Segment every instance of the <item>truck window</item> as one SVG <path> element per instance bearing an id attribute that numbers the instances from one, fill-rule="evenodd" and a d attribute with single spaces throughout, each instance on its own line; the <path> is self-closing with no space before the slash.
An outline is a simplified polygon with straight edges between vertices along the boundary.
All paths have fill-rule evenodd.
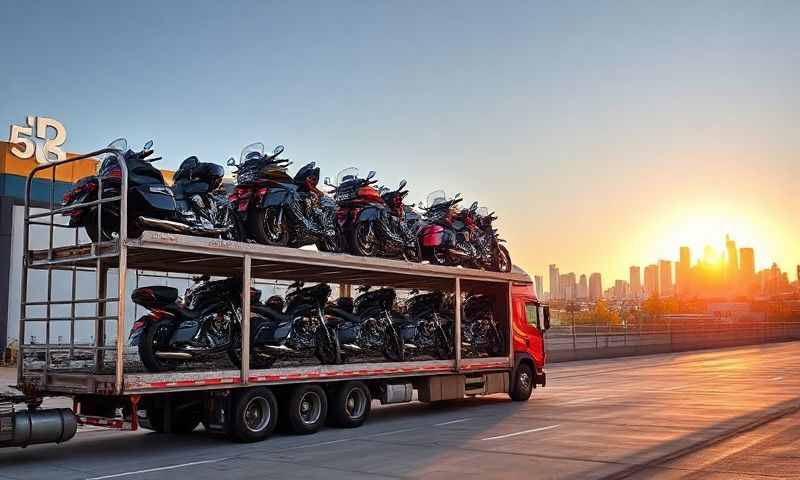
<path id="1" fill-rule="evenodd" d="M 540 313 L 540 307 L 536 303 L 532 302 L 528 302 L 525 304 L 526 310 L 526 315 L 527 323 L 540 329 L 542 315 Z"/>

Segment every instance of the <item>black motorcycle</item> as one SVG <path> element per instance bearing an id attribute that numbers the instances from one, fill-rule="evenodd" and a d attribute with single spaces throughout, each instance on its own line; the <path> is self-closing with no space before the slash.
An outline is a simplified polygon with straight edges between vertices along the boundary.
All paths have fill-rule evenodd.
<path id="1" fill-rule="evenodd" d="M 366 286 L 359 289 L 361 293 L 354 301 L 349 297 L 341 297 L 336 303 L 328 305 L 326 312 L 329 316 L 331 324 L 335 326 L 335 330 L 344 355 L 357 355 L 367 353 L 382 353 L 386 359 L 393 361 L 405 361 L 405 345 L 393 320 L 391 311 L 393 306 L 396 294 L 392 288 L 383 288 L 371 291 Z"/>
<path id="2" fill-rule="evenodd" d="M 493 221 L 498 220 L 494 212 L 489 213 L 487 207 L 480 207 L 475 214 L 475 221 L 477 228 L 472 238 L 472 242 L 476 249 L 483 267 L 492 270 L 502 272 L 510 272 L 512 268 L 512 264 L 509 252 L 506 247 L 501 244 L 506 241 L 498 237 L 498 231 L 493 226 Z"/>
<path id="3" fill-rule="evenodd" d="M 148 141 L 140 152 L 134 152 L 128 148 L 126 139 L 121 138 L 111 143 L 108 147 L 119 152 L 107 154 L 102 160 L 98 175 L 81 179 L 63 198 L 62 207 L 77 206 L 62 213 L 70 218 L 69 226 L 84 227 L 92 242 L 111 240 L 120 233 L 120 209 L 118 201 L 104 202 L 99 210 L 97 204 L 81 205 L 101 199 L 120 196 L 122 171 L 117 155 L 123 156 L 128 172 L 128 237 L 138 237 L 143 229 L 150 228 L 162 231 L 194 235 L 218 237 L 231 240 L 242 240 L 242 229 L 237 221 L 230 204 L 217 194 L 224 174 L 222 167 L 208 163 L 200 163 L 195 156 L 187 159 L 176 174 L 176 193 L 165 182 L 161 171 L 151 165 L 161 157 L 148 158 L 153 152 L 152 141 Z"/>
<path id="4" fill-rule="evenodd" d="M 303 288 L 303 282 L 296 282 L 290 286 L 285 302 L 279 297 L 273 297 L 265 304 L 252 306 L 253 313 L 257 314 L 259 318 L 251 323 L 252 341 L 252 350 L 263 357 L 261 368 L 266 368 L 279 359 L 283 358 L 315 356 L 323 364 L 334 364 L 341 363 L 341 354 L 338 341 L 334 330 L 326 321 L 324 309 L 331 292 L 330 286 L 325 283 Z"/>
<path id="5" fill-rule="evenodd" d="M 343 250 L 343 239 L 335 219 L 336 203 L 317 188 L 320 170 L 313 161 L 302 167 L 293 178 L 288 173 L 289 160 L 277 158 L 284 148 L 278 145 L 271 155 L 263 154 L 263 144 L 257 143 L 244 148 L 239 165 L 229 159 L 229 165 L 237 167 L 237 184 L 230 198 L 240 213 L 246 217 L 250 235 L 261 244 L 297 247 L 314 244 L 319 250 L 338 252 Z"/>
<path id="6" fill-rule="evenodd" d="M 414 346 L 414 353 L 422 352 L 431 354 L 438 359 L 452 359 L 454 349 L 452 339 L 453 320 L 442 313 L 445 296 L 443 292 L 437 291 L 421 294 L 415 289 L 409 292 L 412 296 L 405 301 L 405 311 L 395 316 L 394 322 L 405 344 Z"/>
<path id="7" fill-rule="evenodd" d="M 462 348 L 467 356 L 502 356 L 506 349 L 505 341 L 494 317 L 494 303 L 491 297 L 483 294 L 468 294 L 462 306 Z"/>
<path id="8" fill-rule="evenodd" d="M 227 353 L 230 359 L 235 362 L 241 335 L 241 280 L 236 278 L 210 281 L 207 277 L 198 277 L 194 286 L 187 291 L 184 300 L 180 299 L 176 288 L 164 286 L 150 286 L 137 288 L 132 294 L 132 300 L 150 311 L 134 323 L 129 336 L 129 345 L 138 347 L 139 355 L 147 371 L 171 371 L 181 362 L 199 359 L 216 354 Z M 250 294 L 257 301 L 257 291 Z M 254 324 L 258 319 L 251 319 Z"/>

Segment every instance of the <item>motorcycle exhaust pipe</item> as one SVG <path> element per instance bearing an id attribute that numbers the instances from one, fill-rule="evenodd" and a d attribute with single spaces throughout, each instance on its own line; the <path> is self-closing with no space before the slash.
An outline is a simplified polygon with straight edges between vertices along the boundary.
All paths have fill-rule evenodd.
<path id="1" fill-rule="evenodd" d="M 343 344 L 340 346 L 344 349 L 354 351 L 359 351 L 363 350 L 358 346 L 353 344 Z"/>
<path id="2" fill-rule="evenodd" d="M 273 353 L 296 353 L 296 351 L 284 345 L 262 345 L 257 348 L 261 349 L 266 350 Z"/>
<path id="3" fill-rule="evenodd" d="M 219 228 L 213 228 L 207 229 L 191 227 L 182 223 L 168 220 L 158 219 L 143 216 L 138 218 L 140 223 L 143 227 L 149 227 L 169 232 L 193 235 L 210 236 L 220 235 L 228 231 L 228 228 L 223 227 Z"/>
<path id="4" fill-rule="evenodd" d="M 155 352 L 156 357 L 167 359 L 187 360 L 193 358 L 192 354 L 184 352 Z"/>
<path id="5" fill-rule="evenodd" d="M 65 408 L 38 410 L 23 410 L 15 413 L 12 408 L 4 413 L 0 413 L 0 447 L 26 447 L 33 444 L 60 443 L 67 441 L 75 436 L 77 429 L 78 421 L 73 411 Z"/>
<path id="6" fill-rule="evenodd" d="M 452 255 L 458 256 L 464 258 L 466 258 L 470 256 L 469 254 L 460 250 L 452 249 L 448 249 L 448 253 Z"/>

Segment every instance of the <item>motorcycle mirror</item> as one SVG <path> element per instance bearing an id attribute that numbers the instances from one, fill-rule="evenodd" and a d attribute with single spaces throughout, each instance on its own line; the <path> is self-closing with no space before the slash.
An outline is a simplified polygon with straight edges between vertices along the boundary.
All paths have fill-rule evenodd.
<path id="1" fill-rule="evenodd" d="M 550 327 L 550 307 L 548 306 L 544 306 L 543 310 L 544 316 L 543 322 L 544 330 L 548 330 Z"/>
<path id="2" fill-rule="evenodd" d="M 274 149 L 272 153 L 273 156 L 276 157 L 282 153 L 285 149 L 286 148 L 282 145 L 277 145 Z"/>
<path id="3" fill-rule="evenodd" d="M 471 210 L 476 210 L 478 206 L 478 202 L 476 200 L 471 206 Z"/>
<path id="4" fill-rule="evenodd" d="M 460 198 L 461 195 L 459 191 L 458 193 L 455 194 L 453 198 L 454 200 Z"/>
<path id="5" fill-rule="evenodd" d="M 373 178 L 376 174 L 376 172 L 374 171 L 370 171 L 367 176 L 366 179 L 369 180 Z"/>
<path id="6" fill-rule="evenodd" d="M 406 180 L 405 179 L 400 182 L 398 190 L 402 190 L 407 184 Z"/>
<path id="7" fill-rule="evenodd" d="M 330 186 L 332 187 L 335 186 L 331 184 L 331 180 L 330 177 L 326 176 L 323 181 L 326 186 Z"/>
<path id="8" fill-rule="evenodd" d="M 150 150 L 153 146 L 153 140 L 148 140 L 144 145 L 143 150 Z"/>
<path id="9" fill-rule="evenodd" d="M 227 161 L 227 166 L 236 166 L 236 162 L 234 158 L 232 157 L 230 157 Z"/>

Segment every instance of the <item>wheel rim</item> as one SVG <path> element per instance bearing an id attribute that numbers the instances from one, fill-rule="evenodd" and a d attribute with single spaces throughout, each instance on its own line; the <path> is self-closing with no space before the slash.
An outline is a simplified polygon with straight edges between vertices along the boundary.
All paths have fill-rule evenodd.
<path id="1" fill-rule="evenodd" d="M 233 217 L 235 213 L 228 209 L 222 209 L 217 220 L 217 225 L 224 227 L 227 227 L 228 230 L 221 237 L 226 240 L 237 240 L 236 224 Z"/>
<path id="2" fill-rule="evenodd" d="M 303 424 L 308 425 L 314 425 L 319 422 L 322 410 L 322 400 L 319 394 L 313 391 L 305 392 L 300 400 L 298 408 L 299 417 Z"/>
<path id="3" fill-rule="evenodd" d="M 263 397 L 255 397 L 249 400 L 244 410 L 244 423 L 248 430 L 254 432 L 258 432 L 264 429 L 269 423 L 271 419 L 271 409 L 268 400 Z"/>
<path id="4" fill-rule="evenodd" d="M 359 388 L 354 388 L 349 391 L 345 399 L 345 413 L 352 419 L 358 419 L 364 415 L 366 408 L 367 401 L 366 394 Z"/>
<path id="5" fill-rule="evenodd" d="M 357 226 L 356 239 L 358 243 L 359 249 L 362 252 L 366 255 L 372 255 L 374 248 L 374 239 L 371 230 L 371 224 L 368 222 L 362 222 Z"/>
<path id="6" fill-rule="evenodd" d="M 501 249 L 499 252 L 498 265 L 498 269 L 502 272 L 506 272 L 510 270 L 509 266 L 510 262 L 508 257 L 506 253 Z"/>
<path id="7" fill-rule="evenodd" d="M 276 242 L 280 240 L 283 233 L 282 227 L 278 221 L 278 217 L 274 209 L 269 208 L 264 210 L 264 220 L 265 232 L 268 238 L 272 241 Z"/>
<path id="8" fill-rule="evenodd" d="M 433 251 L 433 257 L 436 263 L 439 264 L 443 265 L 447 263 L 446 255 L 440 249 L 436 248 Z"/>
<path id="9" fill-rule="evenodd" d="M 531 387 L 531 378 L 528 372 L 523 370 L 520 374 L 518 379 L 519 385 L 523 388 L 523 392 L 527 392 Z"/>

